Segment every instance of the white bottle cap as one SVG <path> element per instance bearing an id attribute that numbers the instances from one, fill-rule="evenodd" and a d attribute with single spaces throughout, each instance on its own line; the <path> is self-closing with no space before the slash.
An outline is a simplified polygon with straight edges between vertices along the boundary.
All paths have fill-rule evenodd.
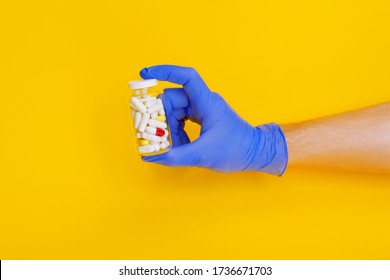
<path id="1" fill-rule="evenodd" d="M 146 79 L 144 80 L 130 81 L 129 84 L 130 89 L 139 89 L 151 87 L 157 85 L 157 80 L 155 79 Z"/>

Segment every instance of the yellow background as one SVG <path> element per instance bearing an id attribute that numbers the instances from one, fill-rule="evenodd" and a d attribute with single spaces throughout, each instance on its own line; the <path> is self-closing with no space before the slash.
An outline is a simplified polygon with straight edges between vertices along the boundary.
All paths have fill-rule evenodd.
<path id="1" fill-rule="evenodd" d="M 134 152 L 129 114 L 127 81 L 139 78 L 138 71 L 145 66 L 164 63 L 194 66 L 213 90 L 222 94 L 237 112 L 254 125 L 272 121 L 282 123 L 304 120 L 388 101 L 390 90 L 390 2 L 345 0 L 223 1 L 26 1 L 2 0 L 0 7 L 1 44 L 0 49 L 0 157 L 1 161 L 0 192 L 0 259 L 330 259 L 390 259 L 390 176 L 385 174 L 367 174 L 291 169 L 281 178 L 259 173 L 222 174 L 199 168 L 169 168 L 142 162 Z M 190 136 L 195 138 L 200 128 L 189 125 Z"/>

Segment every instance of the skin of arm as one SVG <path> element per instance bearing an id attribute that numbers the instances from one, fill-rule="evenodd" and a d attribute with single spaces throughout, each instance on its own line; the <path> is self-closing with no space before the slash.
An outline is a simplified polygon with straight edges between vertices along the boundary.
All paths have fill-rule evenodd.
<path id="1" fill-rule="evenodd" d="M 288 148 L 289 160 L 288 167 L 295 167 L 337 169 L 376 172 L 390 172 L 390 101 L 383 104 L 326 117 L 292 124 L 281 125 L 286 137 Z"/>

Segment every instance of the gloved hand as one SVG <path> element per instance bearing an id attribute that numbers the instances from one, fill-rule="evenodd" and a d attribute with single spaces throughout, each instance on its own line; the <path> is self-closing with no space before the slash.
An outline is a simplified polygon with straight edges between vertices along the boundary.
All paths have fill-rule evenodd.
<path id="1" fill-rule="evenodd" d="M 245 121 L 236 113 L 232 109 L 219 94 L 211 92 L 197 72 L 192 68 L 168 65 L 161 65 L 142 69 L 140 76 L 145 79 L 154 79 L 180 84 L 183 88 L 167 88 L 161 96 L 171 130 L 173 146 L 169 152 L 159 155 L 142 157 L 144 161 L 157 163 L 170 166 L 198 166 L 224 172 L 251 170 L 265 172 L 281 176 L 286 168 L 288 158 L 286 141 L 283 133 L 279 126 L 273 123 L 253 127 Z M 201 133 L 199 138 L 191 143 L 184 129 L 184 123 L 188 119 L 201 125 Z"/>

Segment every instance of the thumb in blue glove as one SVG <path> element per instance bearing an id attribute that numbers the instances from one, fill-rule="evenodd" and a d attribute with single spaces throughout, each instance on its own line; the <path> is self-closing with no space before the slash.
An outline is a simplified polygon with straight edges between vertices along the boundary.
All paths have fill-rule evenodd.
<path id="1" fill-rule="evenodd" d="M 273 123 L 263 125 L 255 127 L 249 124 L 236 113 L 232 109 L 219 94 L 211 92 L 197 72 L 192 68 L 169 65 L 160 65 L 142 69 L 140 76 L 145 79 L 155 79 L 180 84 L 183 88 L 171 88 L 165 89 L 161 97 L 165 108 L 167 117 L 171 130 L 173 146 L 169 152 L 159 155 L 143 157 L 144 161 L 157 163 L 169 166 L 196 166 L 203 167 L 218 171 L 227 172 L 250 170 L 266 172 L 276 175 L 282 175 L 287 165 L 288 154 L 286 140 L 280 127 Z M 184 129 L 186 119 L 188 119 L 201 125 L 201 132 L 199 138 L 191 143 Z"/>

